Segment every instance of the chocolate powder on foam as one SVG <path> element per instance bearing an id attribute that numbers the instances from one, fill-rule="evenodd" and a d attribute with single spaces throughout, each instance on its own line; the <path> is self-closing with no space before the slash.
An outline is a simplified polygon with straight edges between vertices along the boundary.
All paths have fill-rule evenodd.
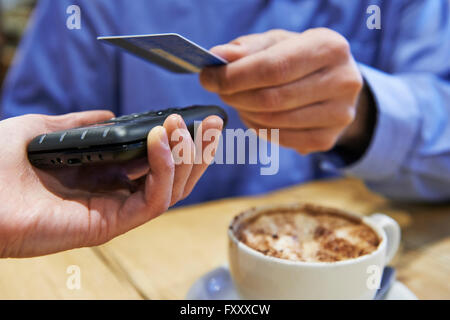
<path id="1" fill-rule="evenodd" d="M 266 255 L 296 261 L 319 262 L 333 262 L 356 258 L 376 250 L 380 241 L 376 233 L 360 219 L 356 217 L 350 217 L 339 213 L 338 211 L 309 205 L 305 205 L 297 209 L 276 209 L 265 211 L 242 223 L 235 232 L 237 238 L 248 246 Z"/>

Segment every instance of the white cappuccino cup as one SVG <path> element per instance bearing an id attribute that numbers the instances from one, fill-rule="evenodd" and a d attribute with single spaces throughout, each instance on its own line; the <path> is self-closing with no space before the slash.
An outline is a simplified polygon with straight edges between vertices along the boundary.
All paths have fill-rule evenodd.
<path id="1" fill-rule="evenodd" d="M 233 281 L 239 295 L 244 299 L 373 299 L 381 282 L 381 278 L 384 267 L 391 261 L 398 248 L 401 234 L 399 226 L 395 220 L 383 214 L 379 213 L 364 217 L 343 211 L 331 209 L 341 215 L 359 219 L 378 235 L 380 242 L 375 250 L 359 257 L 333 262 L 313 262 L 295 261 L 269 256 L 249 247 L 238 239 L 236 235 L 237 230 L 247 220 L 264 213 L 276 209 L 300 210 L 304 204 L 292 204 L 288 205 L 254 208 L 240 214 L 231 223 L 228 231 L 229 245 L 229 266 Z M 322 210 L 328 209 L 321 206 Z"/>

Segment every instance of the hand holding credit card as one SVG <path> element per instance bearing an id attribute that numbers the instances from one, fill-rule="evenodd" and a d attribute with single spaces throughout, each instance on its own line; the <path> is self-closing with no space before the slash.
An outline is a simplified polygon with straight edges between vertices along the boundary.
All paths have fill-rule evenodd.
<path id="1" fill-rule="evenodd" d="M 199 73 L 204 67 L 227 64 L 227 61 L 217 56 L 191 41 L 176 33 L 168 33 L 166 34 L 134 35 L 120 36 L 106 36 L 98 37 L 97 39 L 117 46 L 131 53 L 172 72 L 179 73 Z"/>
<path id="2" fill-rule="evenodd" d="M 349 42 L 338 33 L 329 29 L 318 28 L 305 31 L 301 33 L 278 29 L 257 34 L 243 35 L 226 44 L 221 44 L 208 51 L 177 34 L 169 34 L 111 37 L 101 37 L 100 40 L 106 40 L 166 69 L 179 73 L 200 73 L 199 80 L 204 89 L 217 94 L 225 104 L 237 110 L 242 121 L 247 127 L 255 129 L 279 129 L 279 144 L 295 150 L 304 155 L 310 153 L 327 151 L 336 146 L 350 147 L 356 158 L 360 157 L 370 144 L 375 111 L 369 90 L 365 87 L 357 64 L 351 53 Z M 222 66 L 226 64 L 226 68 L 217 68 L 208 66 Z"/>

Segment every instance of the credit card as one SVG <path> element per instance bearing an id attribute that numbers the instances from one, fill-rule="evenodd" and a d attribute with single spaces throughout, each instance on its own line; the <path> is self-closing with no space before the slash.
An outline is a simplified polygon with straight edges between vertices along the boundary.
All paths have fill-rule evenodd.
<path id="1" fill-rule="evenodd" d="M 227 61 L 217 56 L 191 41 L 176 33 L 168 33 L 166 34 L 134 35 L 118 36 L 101 36 L 96 39 L 112 44 L 161 67 L 176 73 L 199 73 L 204 67 L 225 65 Z"/>

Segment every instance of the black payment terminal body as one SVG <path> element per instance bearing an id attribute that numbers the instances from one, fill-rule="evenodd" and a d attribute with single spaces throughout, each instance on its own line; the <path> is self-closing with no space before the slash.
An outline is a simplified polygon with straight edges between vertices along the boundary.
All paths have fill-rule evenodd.
<path id="1" fill-rule="evenodd" d="M 63 167 L 125 162 L 147 156 L 147 137 L 152 128 L 163 124 L 165 119 L 171 114 L 176 113 L 182 116 L 191 135 L 193 137 L 195 121 L 200 121 L 211 115 L 216 115 L 223 119 L 225 128 L 227 120 L 227 115 L 224 110 L 217 106 L 202 106 L 197 105 L 184 108 L 172 108 L 163 110 L 132 114 L 115 118 L 89 126 L 70 129 L 57 132 L 43 134 L 34 138 L 28 145 L 28 156 L 32 165 L 39 168 L 59 168 Z"/>

